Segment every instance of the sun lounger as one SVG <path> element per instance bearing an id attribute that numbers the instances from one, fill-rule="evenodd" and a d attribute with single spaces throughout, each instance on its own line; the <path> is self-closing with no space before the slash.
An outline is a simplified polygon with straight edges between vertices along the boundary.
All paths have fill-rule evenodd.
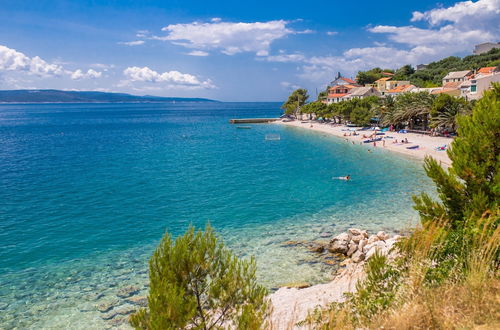
<path id="1" fill-rule="evenodd" d="M 418 149 L 419 147 L 419 145 L 413 145 L 415 146 L 409 146 L 405 148 L 407 149 Z"/>

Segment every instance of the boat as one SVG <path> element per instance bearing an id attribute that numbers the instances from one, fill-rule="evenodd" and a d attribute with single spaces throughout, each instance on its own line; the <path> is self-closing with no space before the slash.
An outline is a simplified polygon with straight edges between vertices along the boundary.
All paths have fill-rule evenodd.
<path id="1" fill-rule="evenodd" d="M 249 126 L 238 126 L 235 128 L 240 129 L 250 129 L 253 127 Z"/>
<path id="2" fill-rule="evenodd" d="M 363 141 L 365 143 L 370 143 L 377 142 L 382 140 L 382 138 L 374 138 L 376 139 L 371 139 Z"/>

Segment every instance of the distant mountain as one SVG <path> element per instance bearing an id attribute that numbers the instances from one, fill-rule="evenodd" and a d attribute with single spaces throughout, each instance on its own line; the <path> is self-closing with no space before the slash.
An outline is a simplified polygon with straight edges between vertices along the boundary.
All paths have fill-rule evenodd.
<path id="1" fill-rule="evenodd" d="M 139 96 L 123 93 L 114 93 L 91 91 L 74 91 L 52 90 L 0 90 L 0 103 L 123 103 L 130 102 L 134 103 L 163 102 L 218 102 L 218 101 L 202 98 L 161 97 L 155 96 Z"/>

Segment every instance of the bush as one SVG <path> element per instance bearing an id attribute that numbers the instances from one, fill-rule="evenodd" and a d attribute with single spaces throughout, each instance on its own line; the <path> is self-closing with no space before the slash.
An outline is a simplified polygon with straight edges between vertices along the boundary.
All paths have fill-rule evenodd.
<path id="1" fill-rule="evenodd" d="M 163 238 L 150 261 L 150 286 L 147 309 L 142 309 L 130 317 L 131 324 L 137 329 L 210 329 L 230 326 L 242 329 L 258 329 L 262 326 L 267 313 L 268 305 L 265 299 L 267 292 L 265 288 L 257 284 L 255 274 L 256 268 L 254 259 L 248 261 L 238 260 L 216 237 L 211 227 L 208 224 L 204 232 L 196 231 L 192 227 L 182 236 L 173 241 L 168 232 Z"/>

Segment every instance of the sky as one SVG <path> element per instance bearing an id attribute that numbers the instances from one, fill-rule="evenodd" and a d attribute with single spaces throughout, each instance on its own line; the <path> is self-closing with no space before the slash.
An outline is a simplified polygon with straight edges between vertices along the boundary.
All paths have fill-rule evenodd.
<path id="1" fill-rule="evenodd" d="M 344 76 L 353 78 L 358 71 L 378 67 L 395 69 L 406 64 L 417 65 L 453 55 L 462 56 L 471 54 L 475 44 L 500 41 L 500 0 L 462 1 L 351 1 L 227 1 L 161 0 L 123 1 L 0 0 L 0 89 L 44 89 L 91 90 L 162 96 L 203 97 L 224 101 L 283 101 L 293 89 L 306 87 L 313 98 L 340 72 Z"/>

